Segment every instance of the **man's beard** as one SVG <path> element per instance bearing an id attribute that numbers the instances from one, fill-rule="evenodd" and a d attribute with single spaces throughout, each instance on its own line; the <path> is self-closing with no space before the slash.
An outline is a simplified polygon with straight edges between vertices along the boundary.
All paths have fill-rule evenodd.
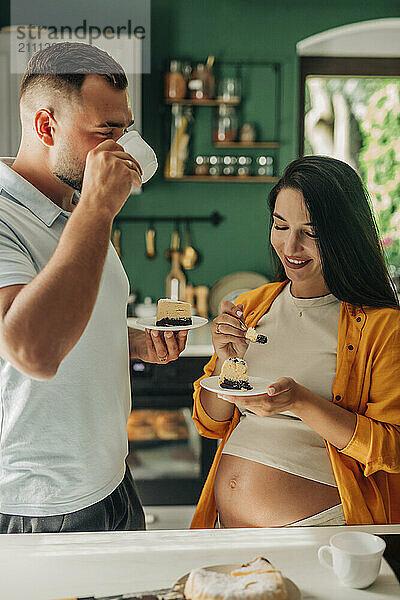
<path id="1" fill-rule="evenodd" d="M 85 166 L 85 161 L 68 155 L 67 151 L 61 151 L 52 172 L 58 179 L 69 186 L 73 189 L 81 192 L 82 188 Z"/>
<path id="2" fill-rule="evenodd" d="M 64 174 L 53 172 L 53 173 L 58 179 L 72 188 L 77 191 L 81 192 L 82 189 L 83 177 L 75 177 Z"/>

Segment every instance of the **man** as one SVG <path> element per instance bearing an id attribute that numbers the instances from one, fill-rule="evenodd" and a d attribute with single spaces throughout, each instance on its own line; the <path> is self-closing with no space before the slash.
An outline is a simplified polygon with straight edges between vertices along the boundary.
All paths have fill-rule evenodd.
<path id="1" fill-rule="evenodd" d="M 20 103 L 22 139 L 16 159 L 0 161 L 0 464 L 0 532 L 49 532 L 144 528 L 144 515 L 125 461 L 127 450 L 126 422 L 130 411 L 129 365 L 126 305 L 129 288 L 128 279 L 110 242 L 112 223 L 126 201 L 132 185 L 141 186 L 141 169 L 134 159 L 116 142 L 133 122 L 127 91 L 127 80 L 121 66 L 102 50 L 80 43 L 59 43 L 33 55 L 21 82 Z M 177 358 L 185 346 L 187 331 L 165 336 L 129 331 L 129 355 L 150 362 L 164 364 Z"/>

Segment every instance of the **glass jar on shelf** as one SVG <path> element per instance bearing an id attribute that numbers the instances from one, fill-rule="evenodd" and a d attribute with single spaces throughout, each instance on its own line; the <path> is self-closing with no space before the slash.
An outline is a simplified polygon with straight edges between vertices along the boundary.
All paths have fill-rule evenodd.
<path id="1" fill-rule="evenodd" d="M 197 176 L 201 176 L 208 175 L 209 173 L 209 158 L 208 156 L 198 155 L 195 159 L 194 174 Z"/>
<path id="2" fill-rule="evenodd" d="M 218 86 L 218 93 L 217 100 L 225 102 L 239 103 L 241 98 L 241 88 L 240 79 L 233 77 L 225 77 L 220 80 Z"/>
<path id="3" fill-rule="evenodd" d="M 171 110 L 171 131 L 170 146 L 164 171 L 165 178 L 178 178 L 184 175 L 189 152 L 190 132 L 193 120 L 191 107 L 173 104 Z"/>
<path id="4" fill-rule="evenodd" d="M 270 156 L 258 156 L 256 160 L 256 176 L 273 176 L 273 158 Z"/>
<path id="5" fill-rule="evenodd" d="M 237 175 L 240 176 L 250 176 L 251 174 L 252 158 L 248 156 L 239 156 L 238 158 L 238 162 Z"/>
<path id="6" fill-rule="evenodd" d="M 223 157 L 213 155 L 209 157 L 209 175 L 214 176 L 219 176 L 222 174 L 223 162 Z"/>
<path id="7" fill-rule="evenodd" d="M 239 140 L 244 143 L 248 143 L 247 144 L 255 142 L 256 134 L 255 128 L 252 124 L 248 123 L 244 123 L 241 128 L 239 135 Z"/>
<path id="8" fill-rule="evenodd" d="M 192 73 L 188 82 L 189 94 L 192 99 L 204 100 L 214 98 L 214 76 L 211 69 L 205 65 L 200 63 L 195 68 Z"/>
<path id="9" fill-rule="evenodd" d="M 213 130 L 213 142 L 223 142 L 227 143 L 236 141 L 238 129 L 238 116 L 235 107 L 223 104 L 217 108 L 215 119 L 215 124 Z"/>
<path id="10" fill-rule="evenodd" d="M 223 158 L 223 162 L 222 173 L 224 176 L 236 176 L 237 157 L 233 156 L 224 156 Z"/>
<path id="11" fill-rule="evenodd" d="M 165 75 L 165 88 L 164 92 L 167 99 L 181 99 L 185 98 L 187 90 L 187 85 L 185 76 L 183 72 L 183 65 L 181 61 L 174 59 L 170 61 L 169 70 Z"/>

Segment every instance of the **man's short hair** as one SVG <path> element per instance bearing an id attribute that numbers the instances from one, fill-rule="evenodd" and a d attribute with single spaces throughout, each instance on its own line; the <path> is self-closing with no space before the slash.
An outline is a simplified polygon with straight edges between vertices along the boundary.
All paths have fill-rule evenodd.
<path id="1" fill-rule="evenodd" d="M 29 89 L 37 86 L 43 89 L 50 89 L 57 90 L 71 94 L 79 95 L 82 85 L 87 74 L 96 74 L 105 78 L 113 88 L 123 90 L 127 88 L 128 82 L 122 66 L 118 63 L 106 52 L 94 46 L 88 44 L 76 42 L 63 42 L 54 44 L 35 53 L 30 59 L 20 84 L 20 100 Z"/>

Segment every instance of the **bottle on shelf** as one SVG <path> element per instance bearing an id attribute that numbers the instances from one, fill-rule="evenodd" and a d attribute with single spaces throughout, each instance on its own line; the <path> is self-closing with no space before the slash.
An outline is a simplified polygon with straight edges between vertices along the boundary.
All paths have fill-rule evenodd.
<path id="1" fill-rule="evenodd" d="M 190 132 L 190 126 L 193 120 L 192 116 L 191 107 L 184 107 L 174 103 L 171 110 L 172 115 L 171 124 L 171 136 L 170 149 L 168 154 L 164 172 L 165 177 L 170 178 L 178 178 L 184 175 L 189 150 Z"/>
<path id="2" fill-rule="evenodd" d="M 187 84 L 185 76 L 183 70 L 183 65 L 181 61 L 174 59 L 170 61 L 169 70 L 165 75 L 165 88 L 164 92 L 167 99 L 181 99 L 185 98 L 187 90 Z"/>

